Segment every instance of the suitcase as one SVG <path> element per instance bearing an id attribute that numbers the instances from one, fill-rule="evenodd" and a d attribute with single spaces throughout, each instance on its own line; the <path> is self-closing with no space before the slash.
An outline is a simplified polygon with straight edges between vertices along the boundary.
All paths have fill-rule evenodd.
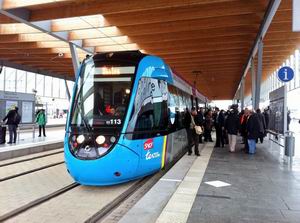
<path id="1" fill-rule="evenodd" d="M 4 144 L 6 142 L 5 137 L 6 139 L 6 127 L 4 126 L 0 126 L 0 144 Z"/>

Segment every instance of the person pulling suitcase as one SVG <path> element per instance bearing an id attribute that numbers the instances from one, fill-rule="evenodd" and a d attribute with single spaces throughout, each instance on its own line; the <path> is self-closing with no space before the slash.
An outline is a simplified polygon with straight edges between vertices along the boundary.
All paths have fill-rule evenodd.
<path id="1" fill-rule="evenodd" d="M 6 124 L 8 125 L 9 136 L 9 140 L 8 144 L 16 143 L 17 133 L 17 128 L 21 120 L 21 117 L 18 112 L 18 107 L 15 107 L 15 108 L 9 111 L 3 120 L 4 123 L 7 120 Z"/>

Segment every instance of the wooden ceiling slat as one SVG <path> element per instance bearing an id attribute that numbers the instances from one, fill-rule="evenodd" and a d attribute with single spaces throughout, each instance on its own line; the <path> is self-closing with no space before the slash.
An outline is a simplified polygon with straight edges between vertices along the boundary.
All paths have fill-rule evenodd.
<path id="1" fill-rule="evenodd" d="M 227 27 L 244 26 L 252 26 L 257 27 L 256 23 L 259 24 L 259 20 L 253 13 L 248 15 L 240 15 L 224 17 L 220 17 L 203 19 L 198 19 L 182 21 L 168 22 L 157 23 L 149 24 L 146 26 L 143 25 L 125 26 L 118 27 L 121 33 L 133 35 L 139 34 L 156 34 L 174 32 L 182 32 L 196 30 L 215 29 Z"/>
<path id="2" fill-rule="evenodd" d="M 180 0 L 171 0 L 173 1 L 165 0 L 150 0 L 146 2 L 138 0 L 124 1 L 107 0 L 101 1 L 94 0 L 90 0 L 83 3 L 81 1 L 77 1 L 64 7 L 64 10 L 61 10 L 60 6 L 54 6 L 50 8 L 45 8 L 32 11 L 31 16 L 31 20 L 34 21 L 44 20 L 51 19 L 64 18 L 82 16 L 100 14 L 105 15 L 123 12 L 133 13 L 138 11 L 142 11 L 154 9 L 163 9 L 179 7 L 193 6 L 210 4 L 215 3 L 219 3 L 221 4 L 231 2 L 234 0 L 189 0 L 188 2 Z"/>

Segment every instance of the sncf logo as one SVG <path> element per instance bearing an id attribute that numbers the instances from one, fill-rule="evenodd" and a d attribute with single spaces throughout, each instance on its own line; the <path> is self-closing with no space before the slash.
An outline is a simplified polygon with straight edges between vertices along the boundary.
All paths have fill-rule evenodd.
<path id="1" fill-rule="evenodd" d="M 153 139 L 149 139 L 145 141 L 147 142 L 144 143 L 144 150 L 148 150 L 153 148 Z"/>

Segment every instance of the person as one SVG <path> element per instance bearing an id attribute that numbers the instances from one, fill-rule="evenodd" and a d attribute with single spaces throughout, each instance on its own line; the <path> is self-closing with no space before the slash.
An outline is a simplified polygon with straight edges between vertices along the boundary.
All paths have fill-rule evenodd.
<path id="1" fill-rule="evenodd" d="M 226 131 L 225 127 L 225 123 L 227 119 L 230 114 L 231 110 L 227 110 L 226 113 L 224 110 L 224 127 L 222 132 L 224 143 L 225 144 L 229 144 L 228 132 Z"/>
<path id="2" fill-rule="evenodd" d="M 265 108 L 263 113 L 265 120 L 266 125 L 266 129 L 269 129 L 269 109 L 267 108 Z"/>
<path id="3" fill-rule="evenodd" d="M 192 153 L 192 144 L 194 141 L 194 151 L 196 156 L 200 156 L 199 149 L 199 136 L 196 132 L 195 127 L 196 125 L 199 126 L 201 125 L 201 121 L 199 119 L 199 115 L 198 117 L 197 111 L 195 107 L 193 107 L 191 112 L 190 114 L 191 118 L 190 129 L 190 141 L 188 149 L 188 155 L 191 155 Z"/>
<path id="4" fill-rule="evenodd" d="M 223 148 L 224 146 L 224 138 L 222 132 L 223 134 L 224 124 L 224 114 L 221 112 L 220 111 L 218 107 L 216 107 L 215 110 L 214 120 L 214 124 L 216 131 L 216 142 L 215 147 L 220 147 L 222 145 Z"/>
<path id="5" fill-rule="evenodd" d="M 18 112 L 18 107 L 13 108 L 15 109 L 10 110 L 4 118 L 3 121 L 4 123 L 7 120 L 6 124 L 8 125 L 9 136 L 9 140 L 8 144 L 16 143 L 17 133 L 17 128 L 21 120 L 21 117 Z"/>
<path id="6" fill-rule="evenodd" d="M 248 108 L 244 108 L 246 109 L 241 112 L 243 113 L 240 117 L 240 133 L 243 138 L 243 142 L 245 146 L 244 147 L 245 153 L 248 153 L 249 149 L 247 135 L 247 123 L 249 116 L 250 112 Z"/>
<path id="7" fill-rule="evenodd" d="M 226 120 L 225 121 L 225 128 L 228 134 L 229 144 L 229 151 L 231 152 L 235 152 L 236 142 L 238 131 L 240 127 L 240 122 L 238 114 L 238 112 L 236 109 L 232 109 L 229 114 Z"/>
<path id="8" fill-rule="evenodd" d="M 250 116 L 249 114 L 248 120 L 246 125 L 247 133 L 247 137 L 249 149 L 248 153 L 250 154 L 254 154 L 256 151 L 256 141 L 260 134 L 260 129 L 261 127 L 259 118 L 257 114 L 252 111 L 250 111 Z"/>
<path id="9" fill-rule="evenodd" d="M 209 109 L 206 114 L 205 116 L 204 127 L 204 141 L 206 142 L 210 141 L 208 142 L 213 142 L 211 135 L 212 127 L 213 126 L 212 111 Z"/>
<path id="10" fill-rule="evenodd" d="M 41 130 L 43 130 L 43 134 L 45 138 L 46 136 L 45 131 L 46 119 L 45 110 L 43 109 L 41 109 L 38 113 L 36 117 L 36 122 L 38 123 L 39 127 L 39 133 L 38 137 L 41 137 Z"/>
<path id="11" fill-rule="evenodd" d="M 203 107 L 200 107 L 198 114 L 198 115 L 197 119 L 199 120 L 201 128 L 204 129 L 204 116 Z M 199 137 L 199 143 L 203 143 L 202 139 L 203 135 L 204 134 L 200 134 Z"/>
<path id="12" fill-rule="evenodd" d="M 263 143 L 264 138 L 266 135 L 266 123 L 264 115 L 262 114 L 260 109 L 258 108 L 256 111 L 257 115 L 259 119 L 260 125 L 259 137 L 258 138 L 259 138 L 261 143 Z M 258 139 L 257 139 L 256 144 L 258 141 Z"/>

